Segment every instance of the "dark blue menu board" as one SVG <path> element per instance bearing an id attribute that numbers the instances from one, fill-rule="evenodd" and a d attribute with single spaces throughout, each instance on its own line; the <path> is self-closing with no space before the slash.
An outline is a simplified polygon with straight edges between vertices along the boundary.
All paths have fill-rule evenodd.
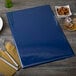
<path id="1" fill-rule="evenodd" d="M 18 54 L 21 62 L 22 67 L 25 68 L 23 67 L 28 67 L 44 63 L 58 60 L 73 56 L 74 56 L 74 54 L 71 47 L 68 42 L 57 20 L 56 19 L 54 14 L 52 10 L 49 5 L 44 5 L 42 6 L 31 8 L 21 10 L 10 12 L 7 13 L 7 16 L 10 28 L 16 44 L 18 50 Z"/>

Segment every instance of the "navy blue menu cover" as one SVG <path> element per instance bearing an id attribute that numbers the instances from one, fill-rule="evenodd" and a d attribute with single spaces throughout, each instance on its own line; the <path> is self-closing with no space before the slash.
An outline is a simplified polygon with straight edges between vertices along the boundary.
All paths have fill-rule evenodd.
<path id="1" fill-rule="evenodd" d="M 20 58 L 21 64 L 23 68 L 26 67 L 28 67 L 36 65 L 43 63 L 49 62 L 62 59 L 69 57 L 74 56 L 74 54 L 71 47 L 68 42 L 62 30 L 59 25 L 59 24 L 54 15 L 54 14 L 49 5 L 45 5 L 43 6 L 42 6 L 26 9 L 10 12 L 7 13 L 7 16 L 10 28 L 17 46 L 19 58 Z"/>

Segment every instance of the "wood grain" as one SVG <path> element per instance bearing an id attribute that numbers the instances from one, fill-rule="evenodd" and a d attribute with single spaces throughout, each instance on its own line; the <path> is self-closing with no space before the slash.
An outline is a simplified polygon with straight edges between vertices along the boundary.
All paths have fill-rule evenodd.
<path id="1" fill-rule="evenodd" d="M 14 42 L 10 29 L 8 25 L 7 17 L 6 16 L 6 12 L 11 11 L 22 9 L 29 8 L 42 5 L 49 4 L 54 12 L 55 14 L 55 5 L 64 5 L 69 4 L 71 8 L 72 13 L 76 13 L 76 0 L 12 0 L 14 5 L 13 7 L 9 9 L 7 8 L 5 8 L 4 0 L 0 0 L 0 16 L 2 16 L 4 20 L 4 27 L 2 31 L 1 33 L 0 31 L 0 39 L 7 40 L 9 40 L 13 42 L 14 44 Z M 21 69 L 21 70 L 17 72 L 15 76 L 76 76 L 76 56 L 69 58 L 63 60 L 52 62 L 45 64 L 44 64 L 37 66 L 24 69 Z M 74 32 L 70 32 L 63 29 L 63 20 L 57 18 L 63 31 L 67 38 L 75 54 L 76 54 L 76 31 Z M 0 43 L 0 47 L 1 47 L 3 46 L 1 40 Z"/>
<path id="2" fill-rule="evenodd" d="M 0 71 L 1 75 L 0 76 L 2 75 L 3 76 L 11 76 L 15 74 L 16 72 L 16 70 L 11 67 L 2 60 L 0 58 Z"/>

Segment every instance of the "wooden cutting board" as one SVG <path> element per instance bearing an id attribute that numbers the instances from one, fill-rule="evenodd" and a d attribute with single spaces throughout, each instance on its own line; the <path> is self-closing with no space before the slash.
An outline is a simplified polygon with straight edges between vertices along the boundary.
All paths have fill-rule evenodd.
<path id="1" fill-rule="evenodd" d="M 13 76 L 16 72 L 16 70 L 11 67 L 3 61 L 1 59 L 0 61 L 0 74 L 2 74 L 4 76 Z"/>
<path id="2" fill-rule="evenodd" d="M 13 62 L 5 52 L 7 51 L 0 50 L 1 57 L 2 57 L 10 63 L 15 66 L 15 64 Z"/>
<path id="3" fill-rule="evenodd" d="M 5 45 L 5 47 L 8 53 L 12 56 L 14 60 L 18 63 L 20 69 L 21 66 L 18 54 L 15 46 L 10 42 L 6 42 Z"/>

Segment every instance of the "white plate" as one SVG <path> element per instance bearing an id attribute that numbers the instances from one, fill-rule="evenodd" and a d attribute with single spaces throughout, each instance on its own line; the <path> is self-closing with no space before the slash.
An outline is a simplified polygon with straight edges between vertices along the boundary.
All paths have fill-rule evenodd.
<path id="1" fill-rule="evenodd" d="M 1 17 L 0 18 L 0 32 L 2 29 L 3 25 L 3 21 Z"/>
<path id="2" fill-rule="evenodd" d="M 70 8 L 70 6 L 68 5 L 64 5 L 66 6 L 55 6 L 56 13 L 59 18 L 64 18 L 72 15 Z M 69 11 L 69 14 L 67 15 L 59 15 L 57 11 L 58 8 L 62 8 L 60 7 L 67 7 Z"/>

